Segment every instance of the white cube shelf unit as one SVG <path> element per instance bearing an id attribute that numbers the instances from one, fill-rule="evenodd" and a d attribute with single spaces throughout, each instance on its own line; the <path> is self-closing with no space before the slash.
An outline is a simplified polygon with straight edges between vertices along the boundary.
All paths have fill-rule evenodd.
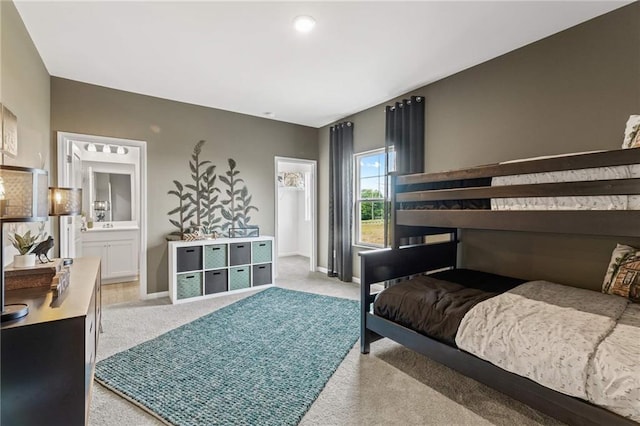
<path id="1" fill-rule="evenodd" d="M 185 241 L 169 241 L 169 295 L 172 303 L 181 303 L 233 293 L 247 291 L 259 287 L 273 286 L 274 237 L 269 236 L 244 238 L 222 238 L 211 240 Z"/>

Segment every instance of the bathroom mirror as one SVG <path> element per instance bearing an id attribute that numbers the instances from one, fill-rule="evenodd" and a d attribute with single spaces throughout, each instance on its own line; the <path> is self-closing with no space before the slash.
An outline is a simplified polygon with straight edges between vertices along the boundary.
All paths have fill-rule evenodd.
<path id="1" fill-rule="evenodd" d="M 91 207 L 94 211 L 94 216 L 99 222 L 132 221 L 132 175 L 124 173 L 115 173 L 93 172 L 93 198 L 91 201 Z"/>

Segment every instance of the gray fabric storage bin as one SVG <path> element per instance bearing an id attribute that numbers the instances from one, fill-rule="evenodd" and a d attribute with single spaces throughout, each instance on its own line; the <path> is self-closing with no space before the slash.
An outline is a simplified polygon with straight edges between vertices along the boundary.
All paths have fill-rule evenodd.
<path id="1" fill-rule="evenodd" d="M 230 266 L 239 265 L 246 265 L 251 263 L 251 242 L 245 242 L 243 243 L 233 243 L 229 244 L 229 261 Z"/>
<path id="2" fill-rule="evenodd" d="M 253 265 L 253 287 L 272 283 L 272 265 L 270 264 Z"/>
<path id="3" fill-rule="evenodd" d="M 223 292 L 227 291 L 227 269 L 222 269 L 220 270 L 205 271 L 205 294 L 210 294 Z"/>
<path id="4" fill-rule="evenodd" d="M 202 268 L 202 246 L 188 246 L 186 247 L 177 247 L 177 272 L 181 272 L 201 270 Z"/>

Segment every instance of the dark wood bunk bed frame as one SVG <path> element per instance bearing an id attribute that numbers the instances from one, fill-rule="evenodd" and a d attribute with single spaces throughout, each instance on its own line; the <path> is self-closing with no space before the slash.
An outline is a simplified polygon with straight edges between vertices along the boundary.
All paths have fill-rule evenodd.
<path id="1" fill-rule="evenodd" d="M 423 335 L 372 313 L 371 306 L 377 293 L 373 294 L 371 286 L 399 278 L 457 266 L 458 229 L 483 229 L 633 237 L 640 237 L 640 210 L 610 211 L 579 210 L 563 211 L 426 210 L 401 208 L 402 204 L 422 201 L 465 200 L 485 198 L 546 197 L 604 195 L 629 195 L 640 194 L 640 178 L 629 179 L 503 186 L 477 186 L 449 189 L 424 189 L 424 184 L 520 174 L 636 164 L 640 164 L 640 148 L 634 148 L 501 164 L 495 164 L 448 172 L 393 176 L 391 187 L 391 215 L 393 248 L 361 253 L 361 353 L 369 353 L 371 343 L 381 338 L 386 337 L 566 423 L 580 425 L 639 425 L 633 421 L 579 399 L 549 389 L 527 378 L 511 373 L 468 353 Z M 432 235 L 449 234 L 449 241 L 438 243 L 400 247 L 400 238 Z"/>

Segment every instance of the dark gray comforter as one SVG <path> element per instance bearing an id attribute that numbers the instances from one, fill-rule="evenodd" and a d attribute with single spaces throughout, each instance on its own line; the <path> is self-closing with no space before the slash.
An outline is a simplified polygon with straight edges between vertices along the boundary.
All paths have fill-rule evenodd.
<path id="1" fill-rule="evenodd" d="M 374 313 L 377 315 L 455 347 L 455 339 L 458 328 L 465 314 L 477 304 L 521 284 L 525 281 L 482 272 L 460 269 L 427 276 L 419 276 L 392 286 L 380 293 L 374 303 Z"/>

